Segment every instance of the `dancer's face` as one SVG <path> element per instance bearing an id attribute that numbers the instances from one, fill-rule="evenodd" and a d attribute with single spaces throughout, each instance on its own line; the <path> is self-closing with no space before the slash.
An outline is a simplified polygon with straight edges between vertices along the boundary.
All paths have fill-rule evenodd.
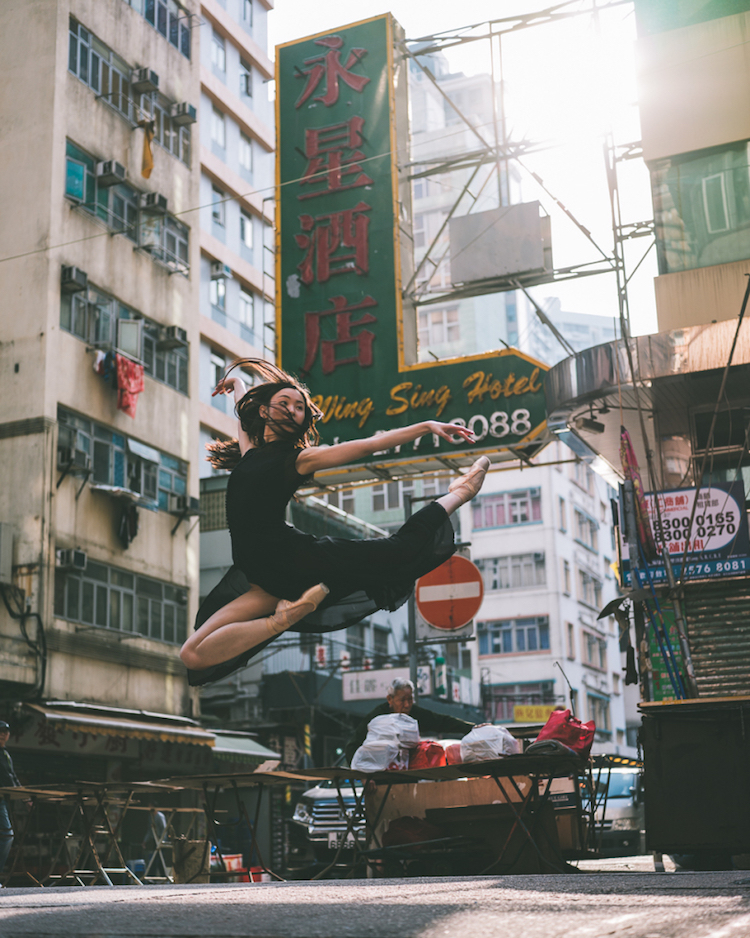
<path id="1" fill-rule="evenodd" d="M 294 431 L 305 422 L 305 402 L 301 393 L 294 388 L 286 388 L 277 392 L 271 399 L 268 405 L 261 411 L 261 415 L 267 420 L 265 435 L 267 441 L 278 439 L 283 435 L 283 430 Z"/>

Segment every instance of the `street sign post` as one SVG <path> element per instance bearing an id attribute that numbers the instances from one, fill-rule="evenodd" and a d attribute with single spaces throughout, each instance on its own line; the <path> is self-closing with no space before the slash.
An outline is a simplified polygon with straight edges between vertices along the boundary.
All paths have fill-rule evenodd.
<path id="1" fill-rule="evenodd" d="M 483 582 L 481 573 L 475 564 L 466 558 L 455 554 L 445 562 L 419 579 L 416 584 L 416 603 L 418 612 L 428 624 L 447 633 L 451 633 L 467 625 L 480 609 L 483 597 Z"/>

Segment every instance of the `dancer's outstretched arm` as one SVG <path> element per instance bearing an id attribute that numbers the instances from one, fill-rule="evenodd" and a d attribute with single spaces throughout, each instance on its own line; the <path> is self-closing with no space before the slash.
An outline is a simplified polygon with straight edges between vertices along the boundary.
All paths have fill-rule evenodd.
<path id="1" fill-rule="evenodd" d="M 219 381 L 216 387 L 212 393 L 212 397 L 221 394 L 228 394 L 233 392 L 235 406 L 244 397 L 247 392 L 246 386 L 243 380 L 238 376 L 230 376 Z M 243 429 L 241 421 L 238 418 L 238 424 L 237 435 L 241 455 L 244 456 L 247 451 L 251 448 L 252 444 L 247 434 Z"/>
<path id="2" fill-rule="evenodd" d="M 358 460 L 379 451 L 406 444 L 428 434 L 435 434 L 453 443 L 456 436 L 468 442 L 474 442 L 474 434 L 468 428 L 455 424 L 432 421 L 426 421 L 413 425 L 379 434 L 363 439 L 327 446 L 304 448 L 296 459 L 296 469 L 302 475 L 308 475 L 320 470 L 344 465 Z"/>

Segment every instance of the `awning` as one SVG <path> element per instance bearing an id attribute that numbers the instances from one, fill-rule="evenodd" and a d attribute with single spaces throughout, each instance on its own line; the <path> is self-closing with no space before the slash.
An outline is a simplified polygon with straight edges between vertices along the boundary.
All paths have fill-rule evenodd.
<path id="1" fill-rule="evenodd" d="M 156 740 L 170 742 L 214 747 L 215 735 L 201 727 L 194 721 L 165 714 L 152 714 L 141 711 L 118 710 L 114 708 L 103 708 L 99 713 L 95 707 L 87 708 L 81 705 L 66 706 L 66 702 L 56 702 L 50 705 L 24 704 L 30 709 L 42 715 L 47 722 L 64 724 L 70 728 L 93 734 Z"/>
<path id="2" fill-rule="evenodd" d="M 216 734 L 213 750 L 213 757 L 226 761 L 254 763 L 272 760 L 280 760 L 280 755 L 267 748 L 248 736 L 233 735 L 228 733 L 220 732 Z"/>

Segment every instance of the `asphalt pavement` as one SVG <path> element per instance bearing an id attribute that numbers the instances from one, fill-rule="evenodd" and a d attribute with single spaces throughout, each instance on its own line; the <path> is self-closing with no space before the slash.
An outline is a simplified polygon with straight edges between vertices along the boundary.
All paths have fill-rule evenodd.
<path id="1" fill-rule="evenodd" d="M 586 871 L 567 875 L 427 878 L 184 886 L 74 887 L 8 889 L 0 891 L 0 935 L 5 938 L 237 938 L 442 938 L 609 938 L 616 935 L 631 938 L 743 938 L 750 936 L 750 872 L 693 873 L 683 872 L 635 872 L 625 869 L 618 872 Z"/>

